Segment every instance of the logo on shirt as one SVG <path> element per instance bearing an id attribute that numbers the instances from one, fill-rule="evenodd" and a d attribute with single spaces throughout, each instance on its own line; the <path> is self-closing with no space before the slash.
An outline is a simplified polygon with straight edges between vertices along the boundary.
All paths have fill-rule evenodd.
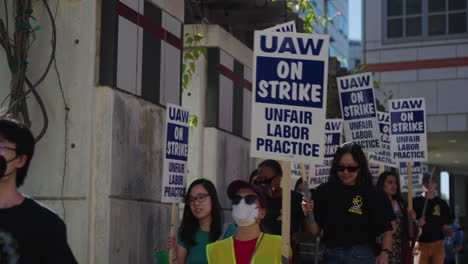
<path id="1" fill-rule="evenodd" d="M 362 196 L 358 195 L 357 195 L 353 198 L 352 205 L 353 203 L 352 207 L 348 209 L 348 212 L 355 213 L 361 215 L 362 215 L 362 207 L 364 203 L 363 200 Z"/>
<path id="2" fill-rule="evenodd" d="M 2 230 L 0 230 L 0 263 L 8 263 L 15 264 L 19 262 L 18 248 L 18 244 L 11 234 Z"/>
<path id="3" fill-rule="evenodd" d="M 436 204 L 434 208 L 434 210 L 433 215 L 436 216 L 440 216 L 441 214 L 441 209 L 439 204 Z"/>

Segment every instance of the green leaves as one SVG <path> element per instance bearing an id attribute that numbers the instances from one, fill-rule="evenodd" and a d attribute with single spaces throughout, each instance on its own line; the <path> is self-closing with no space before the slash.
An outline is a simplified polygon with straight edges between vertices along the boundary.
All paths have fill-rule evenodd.
<path id="1" fill-rule="evenodd" d="M 206 56 L 207 52 L 206 47 L 200 46 L 200 42 L 205 37 L 199 33 L 195 34 L 185 33 L 185 48 L 183 57 L 182 72 L 182 88 L 187 89 L 189 83 L 193 75 L 196 71 L 196 63 L 201 55 Z"/>
<path id="2" fill-rule="evenodd" d="M 190 115 L 189 126 L 192 127 L 197 127 L 198 123 L 198 116 L 194 115 Z"/>

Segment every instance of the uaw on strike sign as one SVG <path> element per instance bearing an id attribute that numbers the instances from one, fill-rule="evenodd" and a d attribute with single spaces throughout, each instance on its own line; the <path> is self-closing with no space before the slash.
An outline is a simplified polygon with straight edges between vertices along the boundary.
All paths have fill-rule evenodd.
<path id="1" fill-rule="evenodd" d="M 390 134 L 390 117 L 388 113 L 378 111 L 377 114 L 379 122 L 380 134 L 380 139 L 381 151 L 369 154 L 369 159 L 371 164 L 376 163 L 385 166 L 393 167 L 397 167 L 397 164 L 393 160 L 391 149 Z"/>
<path id="2" fill-rule="evenodd" d="M 344 122 L 345 134 L 346 141 L 353 141 L 360 145 L 365 152 L 375 152 L 380 151 L 380 136 L 379 125 L 377 117 L 377 112 L 373 88 L 373 79 L 371 73 L 362 73 L 364 74 L 359 74 L 342 77 L 337 78 L 342 114 Z"/>
<path id="3" fill-rule="evenodd" d="M 404 162 L 427 161 L 427 143 L 426 126 L 425 103 L 424 98 L 411 98 L 407 99 L 389 100 L 390 121 L 391 149 L 395 161 Z"/>
<path id="4" fill-rule="evenodd" d="M 321 184 L 327 182 L 329 177 L 334 155 L 339 146 L 341 142 L 341 134 L 343 121 L 340 119 L 327 119 L 325 127 L 325 147 L 324 160 L 322 164 L 315 164 L 310 171 L 308 182 L 309 189 L 315 188 Z"/>
<path id="5" fill-rule="evenodd" d="M 164 151 L 163 172 L 162 201 L 164 203 L 176 203 L 183 202 L 186 191 L 187 168 L 188 152 L 189 128 L 189 112 L 186 110 L 176 105 L 171 104 L 167 104 L 166 125 L 165 147 Z"/>
<path id="6" fill-rule="evenodd" d="M 252 98 L 252 122 L 251 145 L 251 156 L 255 157 L 309 163 L 313 160 L 323 160 L 324 138 L 325 109 L 327 94 L 327 80 L 329 44 L 329 36 L 323 35 L 256 31 L 254 46 L 254 94 Z"/>

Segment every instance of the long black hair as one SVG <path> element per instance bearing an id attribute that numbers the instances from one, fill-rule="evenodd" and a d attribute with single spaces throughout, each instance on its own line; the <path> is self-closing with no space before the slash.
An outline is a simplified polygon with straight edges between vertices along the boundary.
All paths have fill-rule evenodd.
<path id="1" fill-rule="evenodd" d="M 183 215 L 182 222 L 179 228 L 179 234 L 183 243 L 188 247 L 196 246 L 195 236 L 196 232 L 200 227 L 198 219 L 193 215 L 190 205 L 189 199 L 192 188 L 197 185 L 202 185 L 207 191 L 211 200 L 212 206 L 211 211 L 211 215 L 212 221 L 210 227 L 210 233 L 209 238 L 212 243 L 217 240 L 221 234 L 222 229 L 221 222 L 222 221 L 221 214 L 221 208 L 220 204 L 214 184 L 210 181 L 206 179 L 198 179 L 191 183 L 188 189 L 185 202 L 185 206 Z"/>
<path id="2" fill-rule="evenodd" d="M 367 159 L 361 147 L 357 143 L 353 142 L 348 142 L 339 146 L 336 151 L 333 158 L 332 166 L 330 170 L 329 182 L 342 183 L 337 174 L 337 168 L 339 165 L 339 163 L 344 154 L 349 153 L 351 154 L 355 162 L 359 163 L 359 173 L 356 180 L 356 185 L 361 186 L 373 186 L 371 172 L 370 172 Z"/>
<path id="3" fill-rule="evenodd" d="M 400 186 L 400 182 L 399 175 L 398 175 L 395 173 L 388 171 L 387 171 L 380 174 L 376 184 L 376 187 L 378 191 L 384 192 L 384 184 L 386 180 L 389 176 L 394 176 L 396 180 L 397 186 L 396 192 L 393 196 L 392 198 L 397 201 L 399 202 L 403 202 L 404 200 L 401 193 Z"/>

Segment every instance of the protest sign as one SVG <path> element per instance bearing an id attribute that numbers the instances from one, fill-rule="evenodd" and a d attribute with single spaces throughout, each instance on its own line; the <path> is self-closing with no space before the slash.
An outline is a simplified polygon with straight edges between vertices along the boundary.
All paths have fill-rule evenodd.
<path id="1" fill-rule="evenodd" d="M 171 104 L 167 104 L 165 145 L 164 151 L 162 195 L 161 200 L 164 203 L 176 203 L 183 202 L 184 200 L 186 189 L 186 178 L 188 154 L 189 126 L 189 112 L 181 107 Z"/>
<path id="2" fill-rule="evenodd" d="M 296 32 L 296 25 L 294 20 L 288 22 L 276 25 L 276 26 L 265 29 L 262 31 L 275 32 Z"/>
<path id="3" fill-rule="evenodd" d="M 379 122 L 380 137 L 380 141 L 381 151 L 369 153 L 369 161 L 372 163 L 376 163 L 385 166 L 393 167 L 397 167 L 397 163 L 392 160 L 391 146 L 390 137 L 390 127 L 389 114 L 383 112 L 377 111 L 377 115 Z"/>
<path id="4" fill-rule="evenodd" d="M 343 120 L 339 119 L 327 119 L 325 126 L 325 147 L 324 158 L 323 163 L 313 165 L 312 169 L 309 173 L 309 179 L 308 184 L 310 189 L 314 188 L 323 183 L 327 182 L 334 155 L 341 142 L 341 136 L 343 124 Z"/>
<path id="5" fill-rule="evenodd" d="M 296 162 L 292 162 L 291 167 L 291 177 L 293 177 L 297 179 L 298 177 L 302 177 L 302 175 L 300 163 Z M 310 170 L 310 164 L 304 164 L 307 176 Z"/>
<path id="6" fill-rule="evenodd" d="M 377 112 L 374 94 L 372 73 L 361 73 L 337 78 L 342 114 L 344 122 L 344 128 L 346 141 L 353 141 L 360 145 L 364 152 L 376 152 L 380 151 L 380 136 L 379 125 L 377 117 Z"/>
<path id="7" fill-rule="evenodd" d="M 372 178 L 374 185 L 376 184 L 379 176 L 382 170 L 381 168 L 381 164 L 373 162 L 370 162 L 370 166 L 369 166 L 372 177 Z"/>
<path id="8" fill-rule="evenodd" d="M 389 100 L 390 120 L 390 124 L 391 128 L 390 133 L 391 151 L 393 155 L 393 159 L 398 162 L 404 162 L 427 161 L 427 143 L 426 126 L 425 103 L 424 98 L 408 98 L 410 99 Z"/>
<path id="9" fill-rule="evenodd" d="M 302 162 L 308 164 L 315 160 L 320 162 L 323 158 L 324 140 L 325 109 L 327 94 L 328 48 L 330 36 L 313 34 L 267 32 L 256 30 L 254 46 L 254 93 L 252 97 L 252 111 L 251 156 L 260 158 Z"/>
<path id="10" fill-rule="evenodd" d="M 420 162 L 416 162 L 412 164 L 411 176 L 412 178 L 412 186 L 413 192 L 422 192 L 422 184 L 423 170 L 422 165 Z M 408 174 L 407 163 L 405 162 L 401 162 L 399 163 L 400 167 L 400 186 L 401 192 L 408 192 Z"/>

